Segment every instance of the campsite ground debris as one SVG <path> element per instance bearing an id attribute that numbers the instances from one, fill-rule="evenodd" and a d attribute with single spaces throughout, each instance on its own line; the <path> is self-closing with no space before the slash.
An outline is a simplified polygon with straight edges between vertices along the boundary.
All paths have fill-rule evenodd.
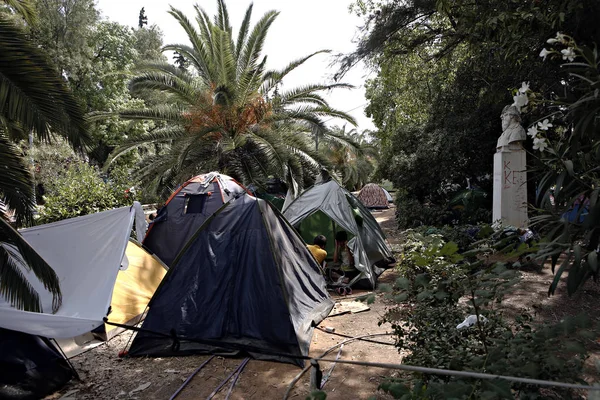
<path id="1" fill-rule="evenodd" d="M 71 360 L 81 375 L 82 382 L 73 381 L 63 389 L 62 394 L 74 389 L 79 389 L 74 398 L 78 400 L 95 399 L 168 399 L 194 370 L 208 357 L 198 356 L 163 358 L 118 358 L 118 353 L 128 341 L 132 332 L 125 332 L 112 340 Z M 237 380 L 231 399 L 264 399 L 281 398 L 289 382 L 299 371 L 298 367 L 288 364 L 251 360 Z M 353 366 L 337 365 L 327 384 L 327 391 L 331 393 L 329 399 L 367 398 L 373 394 L 387 372 L 371 368 L 365 369 Z M 240 363 L 242 359 L 221 358 L 214 360 L 193 379 L 176 399 L 181 400 L 204 398 Z M 371 310 L 365 313 L 341 315 L 326 321 L 327 326 L 334 327 L 335 331 L 353 336 L 390 330 L 389 326 L 377 327 L 377 322 L 384 311 L 386 304 L 378 301 L 371 305 Z M 360 360 L 387 362 L 401 362 L 401 356 L 387 346 L 365 342 L 355 342 L 344 347 L 344 356 L 353 354 Z M 317 354 L 345 339 L 316 329 L 312 342 L 312 354 Z M 304 398 L 309 391 L 307 375 L 294 390 L 292 398 Z M 132 390 L 147 382 L 153 384 L 143 391 L 131 394 Z M 224 399 L 227 389 L 217 395 L 214 399 Z M 56 393 L 48 399 L 59 399 L 61 395 Z M 378 399 L 392 399 L 385 395 L 379 395 Z M 328 370 L 331 364 L 323 363 L 324 370 Z M 106 385 L 101 391 L 100 385 Z"/>
<path id="2" fill-rule="evenodd" d="M 125 332 L 110 341 L 71 360 L 81 376 L 82 382 L 73 381 L 60 391 L 46 399 L 57 400 L 66 395 L 63 400 L 110 399 L 168 399 L 194 370 L 209 357 L 199 356 L 160 358 L 119 358 L 118 353 L 124 348 L 132 333 Z M 541 273 L 525 272 L 520 289 L 504 301 L 508 307 L 516 312 L 524 307 L 535 311 L 540 319 L 555 322 L 568 315 L 582 309 L 594 316 L 600 315 L 600 304 L 597 300 L 600 295 L 600 286 L 589 283 L 574 299 L 568 297 L 560 284 L 556 296 L 547 298 L 547 284 L 552 277 L 549 269 Z M 299 368 L 289 364 L 251 360 L 241 375 L 230 399 L 280 399 L 291 379 L 298 374 Z M 329 400 L 344 399 L 366 399 L 375 394 L 375 399 L 391 399 L 391 397 L 377 392 L 378 385 L 388 377 L 398 377 L 398 371 L 369 368 L 338 364 L 328 381 L 326 389 Z M 334 328 L 336 332 L 353 336 L 390 330 L 389 324 L 378 327 L 377 323 L 387 307 L 379 294 L 368 312 L 355 314 L 349 313 L 326 319 L 321 325 Z M 176 399 L 181 400 L 205 398 L 242 360 L 226 358 L 210 364 L 197 375 Z M 387 346 L 368 342 L 354 342 L 344 347 L 342 358 L 376 362 L 401 362 L 403 356 Z M 311 346 L 311 354 L 318 354 L 345 339 L 326 332 L 315 330 Z M 395 230 L 394 209 L 373 213 L 388 236 L 392 246 L 398 244 L 398 234 Z M 296 386 L 290 397 L 294 399 L 304 399 L 309 392 L 309 378 L 307 374 Z M 594 365 L 600 358 L 600 342 L 586 364 L 588 374 L 596 374 L 594 380 L 598 381 Z M 397 277 L 394 271 L 387 271 L 380 277 L 380 282 L 393 283 Z M 130 395 L 131 391 L 148 381 L 152 384 L 143 391 Z M 331 363 L 323 363 L 322 370 L 329 370 Z M 225 395 L 222 390 L 214 399 L 223 399 Z"/>

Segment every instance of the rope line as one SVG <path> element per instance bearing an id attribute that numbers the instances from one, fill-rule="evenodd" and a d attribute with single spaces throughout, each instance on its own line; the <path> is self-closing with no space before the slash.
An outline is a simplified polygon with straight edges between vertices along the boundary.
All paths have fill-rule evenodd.
<path id="1" fill-rule="evenodd" d="M 240 365 L 238 365 L 236 369 L 219 384 L 207 398 L 206 400 L 211 400 L 225 385 L 234 375 L 239 376 L 239 375 L 248 362 L 250 358 L 245 358 Z"/>
<path id="2" fill-rule="evenodd" d="M 498 379 L 542 386 L 547 386 L 594 391 L 600 391 L 600 386 L 595 386 L 534 379 L 474 372 L 443 369 L 408 365 L 404 364 L 380 363 L 346 360 L 341 359 L 337 360 L 318 357 L 316 358 L 308 356 L 278 352 L 253 346 L 247 346 L 221 341 L 178 337 L 173 333 L 172 335 L 148 330 L 110 322 L 105 317 L 105 322 L 112 325 L 169 338 L 176 341 L 185 340 L 202 344 L 207 344 L 242 351 L 260 353 L 266 355 L 271 355 L 284 358 L 298 359 L 308 361 L 312 360 L 328 362 L 335 362 L 343 364 L 361 365 L 359 366 L 393 369 L 431 374 L 480 379 Z M 392 335 L 390 334 L 380 334 L 383 335 Z M 350 342 L 353 338 L 347 340 Z"/>
<path id="3" fill-rule="evenodd" d="M 342 337 L 347 338 L 355 338 L 352 336 L 340 333 L 327 331 L 327 330 L 319 326 L 316 326 L 316 330 L 317 329 L 325 333 Z M 394 343 L 386 342 L 375 340 L 370 339 L 363 338 L 357 340 L 373 343 L 392 346 L 396 346 L 395 345 Z"/>
<path id="4" fill-rule="evenodd" d="M 215 357 L 213 354 L 211 357 L 206 360 L 189 376 L 177 390 L 169 399 L 170 400 L 174 400 L 179 394 L 187 385 L 197 373 Z"/>
<path id="5" fill-rule="evenodd" d="M 225 400 L 229 400 L 230 397 L 233 391 L 235 385 L 244 368 L 249 361 L 249 358 L 246 358 L 242 365 L 233 378 L 229 389 L 227 394 L 225 398 Z"/>
<path id="6" fill-rule="evenodd" d="M 344 345 L 341 345 L 337 354 L 336 358 L 336 362 L 335 362 L 331 365 L 330 369 L 327 374 L 324 375 L 321 381 L 321 385 L 320 389 L 323 389 L 325 385 L 331 376 L 335 367 L 337 361 L 340 357 L 343 350 Z"/>
<path id="7" fill-rule="evenodd" d="M 347 343 L 362 339 L 362 338 L 384 336 L 388 336 L 391 334 L 385 333 L 378 333 L 376 334 L 368 334 L 344 340 L 331 347 L 323 352 L 319 357 L 315 358 L 318 361 L 337 348 L 343 346 Z M 287 388 L 283 398 L 285 400 L 287 400 L 289 396 L 292 389 L 297 382 L 311 367 L 310 363 L 309 365 L 302 370 L 290 383 Z"/>
<path id="8" fill-rule="evenodd" d="M 322 358 L 318 361 L 331 362 L 336 362 L 342 364 L 360 365 L 361 366 L 402 370 L 406 371 L 440 375 L 466 377 L 464 378 L 486 379 L 490 380 L 497 379 L 521 383 L 545 386 L 559 387 L 573 389 L 580 389 L 594 391 L 600 391 L 600 386 L 585 385 L 543 380 L 491 374 L 466 371 L 450 370 L 444 369 L 415 366 L 404 364 L 366 362 L 340 359 L 339 360 Z"/>

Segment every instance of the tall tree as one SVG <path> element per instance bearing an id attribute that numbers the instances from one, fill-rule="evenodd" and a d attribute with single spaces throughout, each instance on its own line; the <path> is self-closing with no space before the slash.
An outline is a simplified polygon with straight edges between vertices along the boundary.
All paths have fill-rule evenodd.
<path id="1" fill-rule="evenodd" d="M 40 17 L 38 23 L 31 28 L 35 41 L 46 50 L 57 63 L 61 75 L 65 77 L 74 94 L 86 112 L 97 111 L 113 111 L 120 108 L 131 107 L 143 107 L 143 100 L 132 97 L 127 87 L 132 67 L 139 62 L 161 58 L 162 34 L 155 25 L 134 30 L 119 23 L 101 20 L 93 0 L 37 0 L 35 4 Z M 133 124 L 114 118 L 92 124 L 90 129 L 93 140 L 90 151 L 90 157 L 96 162 L 103 164 L 109 154 L 121 141 L 124 136 L 145 132 L 149 125 L 140 123 Z"/>
<path id="2" fill-rule="evenodd" d="M 332 166 L 333 171 L 337 174 L 343 186 L 350 191 L 358 190 L 368 182 L 372 175 L 376 165 L 375 160 L 377 153 L 376 147 L 372 146 L 369 140 L 367 131 L 359 132 L 355 129 L 346 132 L 346 126 L 341 127 L 333 127 L 328 134 L 328 145 L 322 147 L 320 151 L 325 159 L 329 160 Z M 347 143 L 351 143 L 350 147 Z"/>
<path id="3" fill-rule="evenodd" d="M 0 16 L 0 115 L 0 171 L 0 197 L 16 214 L 17 224 L 31 222 L 35 205 L 32 186 L 33 180 L 20 151 L 10 140 L 31 132 L 41 140 L 49 140 L 54 133 L 66 137 L 75 148 L 83 148 L 89 141 L 82 111 L 63 81 L 40 48 L 32 43 L 24 32 L 11 21 Z M 52 269 L 22 238 L 4 219 L 4 215 L 0 215 L 0 294 L 17 307 L 30 311 L 42 311 L 38 293 L 25 279 L 22 269 L 30 269 L 53 296 L 53 311 L 57 310 L 61 302 L 61 295 L 58 277 Z M 18 1 L 20 6 L 28 7 L 27 1 Z M 22 259 L 16 255 L 15 248 L 22 255 Z"/>
<path id="4" fill-rule="evenodd" d="M 142 7 L 139 13 L 138 22 L 138 28 L 141 29 L 146 25 L 148 24 L 148 19 L 145 12 L 145 8 L 143 7 Z"/>
<path id="5" fill-rule="evenodd" d="M 600 15 L 596 1 L 495 2 L 413 0 L 367 1 L 358 8 L 365 18 L 365 29 L 356 51 L 343 59 L 342 72 L 362 59 L 379 69 L 379 75 L 368 83 L 367 96 L 370 101 L 368 110 L 374 118 L 383 147 L 383 160 L 380 164 L 380 174 L 393 180 L 396 187 L 404 190 L 400 202 L 418 204 L 414 211 L 421 214 L 424 208 L 439 208 L 441 212 L 428 215 L 443 215 L 451 195 L 445 188 L 465 184 L 466 178 L 491 192 L 492 156 L 501 128 L 498 118 L 503 106 L 513 102 L 511 88 L 518 88 L 523 80 L 546 92 L 559 91 L 560 69 L 554 65 L 543 64 L 537 54 L 547 39 L 562 29 L 573 30 L 586 37 L 594 36 L 594 19 Z M 439 218 L 428 223 L 444 223 Z"/>
<path id="6" fill-rule="evenodd" d="M 173 57 L 174 63 L 179 69 L 186 70 L 188 62 L 187 61 L 183 55 L 175 51 Z"/>
<path id="7" fill-rule="evenodd" d="M 140 172 L 140 176 L 158 186 L 171 184 L 200 171 L 218 169 L 246 182 L 254 181 L 258 177 L 273 175 L 286 179 L 292 177 L 302 182 L 326 161 L 310 148 L 310 133 L 313 128 L 326 129 L 322 117 L 338 117 L 354 123 L 352 117 L 329 106 L 319 92 L 336 88 L 350 88 L 345 84 L 311 84 L 275 94 L 275 89 L 285 76 L 321 51 L 292 62 L 281 70 L 266 70 L 266 57 L 261 55 L 269 28 L 279 14 L 274 11 L 267 12 L 252 28 L 250 22 L 253 6 L 248 7 L 237 37 L 233 35 L 225 2 L 218 0 L 218 12 L 213 21 L 201 7 L 196 7 L 197 28 L 179 9 L 171 8 L 170 13 L 186 32 L 191 44 L 174 44 L 165 46 L 165 50 L 176 51 L 189 61 L 191 71 L 186 71 L 166 63 L 148 63 L 130 83 L 132 93 L 152 90 L 162 93 L 164 103 L 145 110 L 134 109 L 121 111 L 119 115 L 122 119 L 163 121 L 166 125 L 147 134 L 129 138 L 113 153 L 113 158 L 130 149 L 145 143 L 172 143 L 167 153 L 160 156 L 149 156 Z"/>

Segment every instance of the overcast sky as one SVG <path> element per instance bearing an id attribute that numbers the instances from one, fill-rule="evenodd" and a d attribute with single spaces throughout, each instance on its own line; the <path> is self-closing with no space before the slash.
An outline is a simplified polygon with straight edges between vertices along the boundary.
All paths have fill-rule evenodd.
<path id="1" fill-rule="evenodd" d="M 267 68 L 281 68 L 291 61 L 321 49 L 331 49 L 333 54 L 350 52 L 355 48 L 354 40 L 361 22 L 360 18 L 350 14 L 347 8 L 352 0 L 255 0 L 252 17 L 252 26 L 269 9 L 281 12 L 269 30 L 263 54 L 268 55 Z M 149 24 L 158 24 L 164 35 L 164 43 L 188 43 L 185 33 L 175 20 L 167 12 L 170 5 L 185 12 L 193 20 L 195 13 L 193 6 L 196 2 L 212 16 L 216 13 L 216 0 L 173 0 L 169 1 L 155 0 L 97 0 L 98 7 L 106 18 L 126 25 L 137 26 L 139 11 L 144 6 Z M 345 77 L 344 82 L 355 85 L 356 89 L 339 89 L 326 96 L 332 107 L 348 112 L 357 120 L 359 130 L 374 129 L 372 122 L 363 112 L 367 102 L 364 96 L 364 84 L 369 74 L 363 67 L 356 67 Z M 284 79 L 285 87 L 290 88 L 307 83 L 326 83 L 332 81 L 332 76 L 337 70 L 337 66 L 329 67 L 332 60 L 330 55 L 318 55 Z M 228 0 L 227 4 L 231 22 L 235 35 L 250 2 L 246 0 Z M 341 119 L 328 122 L 340 125 L 344 123 Z"/>

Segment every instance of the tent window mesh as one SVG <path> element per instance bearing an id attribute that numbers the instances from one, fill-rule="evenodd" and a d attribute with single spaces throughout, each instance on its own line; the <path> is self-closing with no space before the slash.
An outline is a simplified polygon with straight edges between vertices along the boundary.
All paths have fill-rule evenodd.
<path id="1" fill-rule="evenodd" d="M 204 213 L 203 212 L 205 208 L 206 202 L 208 196 L 204 194 L 195 195 L 187 196 L 185 202 L 184 214 Z"/>

